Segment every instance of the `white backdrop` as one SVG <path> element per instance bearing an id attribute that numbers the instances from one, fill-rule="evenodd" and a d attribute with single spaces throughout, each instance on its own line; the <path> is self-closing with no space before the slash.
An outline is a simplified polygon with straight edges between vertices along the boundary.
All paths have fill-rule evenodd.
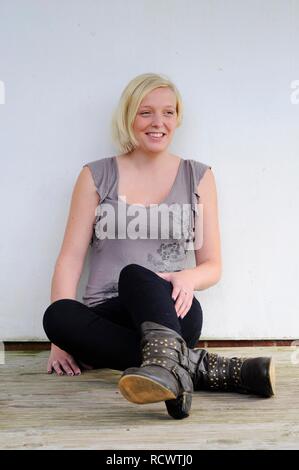
<path id="1" fill-rule="evenodd" d="M 298 257 L 299 104 L 292 97 L 291 83 L 299 79 L 299 0 L 126 0 L 63 0 L 0 0 L 0 91 L 5 92 L 0 106 L 1 204 L 1 309 L 0 340 L 43 340 L 42 316 L 50 301 L 50 286 L 55 262 L 62 242 L 73 185 L 84 163 L 117 153 L 110 139 L 110 118 L 122 90 L 137 73 L 153 72 L 166 74 L 176 83 L 181 92 L 185 106 L 183 125 L 177 132 L 170 150 L 184 158 L 193 158 L 211 165 L 217 182 L 223 258 L 223 275 L 218 285 L 196 293 L 204 312 L 203 338 L 244 339 L 299 338 Z M 88 256 L 77 295 L 80 301 L 87 276 Z"/>

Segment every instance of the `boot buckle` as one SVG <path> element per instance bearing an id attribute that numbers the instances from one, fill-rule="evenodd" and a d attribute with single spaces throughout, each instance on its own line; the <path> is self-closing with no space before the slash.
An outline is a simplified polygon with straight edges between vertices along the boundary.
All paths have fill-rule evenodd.
<path id="1" fill-rule="evenodd" d="M 171 368 L 171 372 L 172 372 L 178 381 L 180 378 L 178 374 L 177 373 L 177 367 L 176 365 Z"/>

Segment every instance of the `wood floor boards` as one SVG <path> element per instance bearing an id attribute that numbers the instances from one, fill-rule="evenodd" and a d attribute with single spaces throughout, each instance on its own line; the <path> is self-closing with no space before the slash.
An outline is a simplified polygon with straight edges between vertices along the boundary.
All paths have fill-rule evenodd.
<path id="1" fill-rule="evenodd" d="M 276 363 L 276 397 L 268 399 L 245 395 L 226 393 L 194 392 L 191 414 L 188 418 L 178 421 L 168 417 L 164 403 L 136 405 L 125 400 L 118 390 L 117 385 L 121 372 L 108 369 L 85 371 L 81 376 L 73 377 L 50 375 L 46 374 L 47 351 L 6 351 L 4 364 L 0 364 L 0 449 L 168 449 L 172 450 L 195 449 L 299 449 L 299 357 L 293 347 L 268 347 L 240 348 L 209 348 L 209 351 L 229 356 L 249 356 L 272 355 Z"/>

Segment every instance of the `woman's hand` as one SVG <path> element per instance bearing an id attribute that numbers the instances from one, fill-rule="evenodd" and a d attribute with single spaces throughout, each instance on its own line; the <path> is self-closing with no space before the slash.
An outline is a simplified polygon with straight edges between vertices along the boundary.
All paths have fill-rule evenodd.
<path id="1" fill-rule="evenodd" d="M 80 375 L 81 371 L 78 365 L 72 356 L 65 351 L 64 351 L 57 346 L 52 343 L 50 355 L 48 360 L 47 369 L 47 373 L 52 373 L 53 369 L 58 375 L 64 375 L 64 373 L 70 376 L 76 375 Z"/>
<path id="2" fill-rule="evenodd" d="M 156 272 L 157 275 L 173 284 L 172 298 L 176 301 L 175 306 L 177 312 L 177 316 L 183 318 L 188 312 L 192 304 L 193 300 L 194 284 L 193 280 L 194 274 L 193 275 L 187 270 L 184 270 L 176 272 L 166 272 L 162 273 Z"/>

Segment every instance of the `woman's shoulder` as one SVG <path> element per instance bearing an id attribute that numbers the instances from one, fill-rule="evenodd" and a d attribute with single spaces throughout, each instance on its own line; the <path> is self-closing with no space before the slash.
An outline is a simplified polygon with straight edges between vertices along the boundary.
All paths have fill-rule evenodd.
<path id="1" fill-rule="evenodd" d="M 206 163 L 194 158 L 185 158 L 185 163 L 189 170 L 193 175 L 195 179 L 195 183 L 196 181 L 197 185 L 207 170 L 213 168 L 207 163 Z"/>
<path id="2" fill-rule="evenodd" d="M 211 166 L 209 164 L 202 161 L 198 159 L 194 158 L 184 158 L 185 161 L 189 162 L 189 164 L 193 167 L 207 167 L 211 168 Z"/>
<path id="3" fill-rule="evenodd" d="M 108 157 L 104 157 L 97 159 L 89 161 L 83 164 L 83 167 L 88 165 L 89 166 L 98 167 L 102 167 L 106 165 L 111 162 L 114 157 L 112 156 Z"/>
<path id="4" fill-rule="evenodd" d="M 96 187 L 98 192 L 101 196 L 102 201 L 108 192 L 110 187 L 113 180 L 113 156 L 105 157 L 87 162 L 83 164 L 83 168 L 87 166 L 90 170 Z"/>

